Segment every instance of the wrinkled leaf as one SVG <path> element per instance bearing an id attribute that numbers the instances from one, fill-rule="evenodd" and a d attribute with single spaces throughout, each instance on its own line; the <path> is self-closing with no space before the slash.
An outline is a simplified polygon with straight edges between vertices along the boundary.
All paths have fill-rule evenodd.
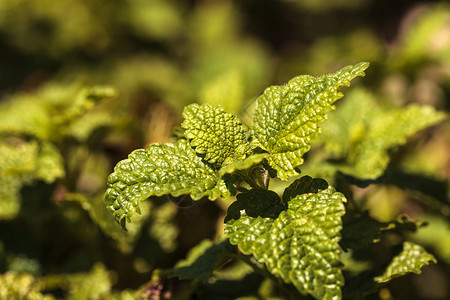
<path id="1" fill-rule="evenodd" d="M 188 193 L 195 201 L 205 196 L 212 200 L 222 196 L 228 197 L 229 193 L 223 180 L 218 177 L 214 170 L 202 162 L 185 140 L 180 140 L 175 144 L 152 144 L 146 149 L 139 149 L 132 152 L 127 159 L 123 160 L 116 165 L 114 172 L 108 178 L 108 189 L 105 195 L 105 201 L 108 209 L 114 216 L 115 220 L 124 227 L 127 219 L 129 221 L 135 212 L 139 213 L 139 202 L 151 196 L 159 196 L 170 194 L 176 197 Z"/>
<path id="2" fill-rule="evenodd" d="M 340 270 L 341 265 L 339 258 L 341 251 L 339 243 L 342 224 L 341 217 L 344 213 L 344 196 L 336 192 L 331 186 L 326 189 L 315 193 L 307 193 L 296 196 L 289 200 L 286 207 L 274 192 L 261 190 L 254 190 L 238 195 L 238 200 L 229 207 L 225 221 L 225 231 L 232 244 L 236 244 L 244 254 L 252 254 L 259 262 L 264 263 L 270 272 L 287 283 L 291 283 L 303 294 L 310 294 L 319 299 L 332 299 L 342 297 L 340 288 L 343 284 L 343 277 Z"/>
<path id="3" fill-rule="evenodd" d="M 379 283 L 384 283 L 389 281 L 394 278 L 402 276 L 408 273 L 413 273 L 420 274 L 422 266 L 427 265 L 431 263 L 437 263 L 436 259 L 422 247 L 412 242 L 406 241 L 403 245 L 403 250 L 400 254 L 393 258 L 392 262 L 388 266 L 384 274 L 375 278 L 375 281 Z"/>
<path id="4" fill-rule="evenodd" d="M 334 109 L 333 103 L 343 96 L 337 89 L 350 84 L 352 79 L 358 76 L 364 76 L 364 70 L 368 67 L 368 63 L 360 63 L 354 66 L 348 66 L 333 74 L 316 77 L 305 75 L 296 77 L 283 86 L 273 86 L 266 89 L 263 95 L 258 98 L 256 104 L 256 110 L 253 120 L 252 134 L 254 138 L 252 146 L 262 148 L 270 153 L 269 164 L 278 172 L 277 176 L 286 181 L 288 177 L 296 175 L 295 168 L 303 164 L 303 156 L 310 148 L 311 141 L 316 137 L 319 132 L 318 126 L 326 117 L 326 113 Z"/>
<path id="5" fill-rule="evenodd" d="M 186 138 L 190 139 L 190 145 L 194 148 L 197 153 L 204 155 L 204 158 L 208 163 L 221 165 L 225 162 L 231 162 L 237 159 L 243 159 L 250 150 L 250 145 L 247 143 L 245 134 L 246 130 L 237 118 L 231 114 L 225 112 L 221 107 L 217 106 L 192 104 L 188 106 L 184 109 L 183 116 L 185 120 L 181 125 L 185 130 L 185 134 Z"/>

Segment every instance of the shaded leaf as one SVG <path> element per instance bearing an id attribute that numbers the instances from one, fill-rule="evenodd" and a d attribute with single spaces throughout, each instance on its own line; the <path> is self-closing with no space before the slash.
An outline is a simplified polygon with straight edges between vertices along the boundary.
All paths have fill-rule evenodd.
<path id="1" fill-rule="evenodd" d="M 132 216 L 135 212 L 139 213 L 139 202 L 151 196 L 159 196 L 170 194 L 176 197 L 188 193 L 195 201 L 205 196 L 212 200 L 222 196 L 228 197 L 229 193 L 223 180 L 218 177 L 214 170 L 202 162 L 185 140 L 180 140 L 175 144 L 152 144 L 146 149 L 139 149 L 132 152 L 127 159 L 123 160 L 116 165 L 114 172 L 108 178 L 108 189 L 105 195 L 105 201 L 108 209 L 114 216 L 115 220 L 125 227 L 126 220 L 130 221 Z"/>
<path id="2" fill-rule="evenodd" d="M 232 254 L 236 252 L 235 247 L 231 245 L 227 239 L 221 239 L 213 243 L 211 240 L 205 240 L 200 243 L 189 252 L 186 259 L 176 263 L 175 268 L 162 272 L 169 277 L 177 277 L 180 279 L 190 279 L 194 284 L 196 283 L 205 282 L 209 276 L 213 273 L 213 271 L 219 267 L 232 257 Z"/>
<path id="3" fill-rule="evenodd" d="M 258 98 L 256 104 L 256 110 L 253 120 L 252 134 L 254 138 L 252 146 L 262 148 L 270 153 L 269 164 L 278 172 L 277 176 L 284 180 L 296 174 L 295 168 L 303 164 L 303 156 L 310 148 L 311 141 L 316 137 L 319 132 L 318 126 L 326 117 L 326 113 L 334 109 L 333 103 L 344 95 L 337 90 L 343 86 L 349 85 L 351 80 L 358 76 L 364 76 L 364 70 L 368 67 L 369 63 L 360 63 L 354 66 L 348 66 L 333 74 L 316 77 L 305 75 L 296 77 L 289 81 L 287 85 L 270 87 L 265 90 L 263 95 Z"/>
<path id="4" fill-rule="evenodd" d="M 356 249 L 364 248 L 370 244 L 378 241 L 383 227 L 385 227 L 387 224 L 378 221 L 370 217 L 368 211 L 365 211 L 361 213 L 352 211 L 347 213 L 343 218 L 344 225 L 341 233 L 342 235 L 341 245 L 342 245 L 344 250 L 347 250 L 347 248 Z"/>
<path id="5" fill-rule="evenodd" d="M 374 280 L 379 283 L 384 283 L 389 281 L 394 278 L 402 276 L 408 273 L 413 273 L 420 274 L 422 266 L 427 265 L 431 263 L 437 263 L 436 259 L 422 247 L 412 242 L 406 241 L 403 245 L 403 250 L 400 254 L 395 257 L 387 268 L 384 274 L 375 278 Z"/>
<path id="6" fill-rule="evenodd" d="M 250 146 L 247 142 L 245 134 L 246 130 L 237 118 L 231 114 L 225 112 L 222 108 L 218 106 L 191 104 L 184 109 L 183 116 L 185 119 L 181 125 L 185 130 L 185 134 L 186 138 L 190 139 L 190 145 L 194 148 L 197 153 L 204 155 L 204 158 L 208 163 L 221 165 L 225 162 L 231 162 L 237 159 L 244 159 L 250 150 Z"/>
<path id="7" fill-rule="evenodd" d="M 299 195 L 290 200 L 285 208 L 278 196 L 273 192 L 261 190 L 254 190 L 247 195 L 243 194 L 237 201 L 230 206 L 225 222 L 225 231 L 232 244 L 236 244 L 244 254 L 252 254 L 259 262 L 264 263 L 270 272 L 287 283 L 291 283 L 303 294 L 310 294 L 319 299 L 332 299 L 342 297 L 340 288 L 343 284 L 343 277 L 340 270 L 341 265 L 339 258 L 341 251 L 339 246 L 340 232 L 342 225 L 341 217 L 344 213 L 344 207 L 342 202 L 346 200 L 343 195 L 335 191 L 331 186 L 326 189 L 318 192 Z M 255 208 L 249 204 L 258 204 Z"/>
<path id="8" fill-rule="evenodd" d="M 326 189 L 328 187 L 328 183 L 324 180 L 319 178 L 314 178 L 314 179 L 309 176 L 304 176 L 299 179 L 295 180 L 290 186 L 286 188 L 283 194 L 282 198 L 284 203 L 286 203 L 298 195 L 309 193 L 316 193 L 320 190 Z"/>

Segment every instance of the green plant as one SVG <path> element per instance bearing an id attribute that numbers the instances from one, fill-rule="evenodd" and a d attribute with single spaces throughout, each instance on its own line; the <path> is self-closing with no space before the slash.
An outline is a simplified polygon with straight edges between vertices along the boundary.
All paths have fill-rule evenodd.
<path id="1" fill-rule="evenodd" d="M 157 271 L 146 292 L 151 294 L 157 283 L 167 283 L 171 277 L 192 280 L 193 285 L 180 284 L 169 292 L 180 297 L 203 291 L 201 287 L 218 268 L 224 273 L 231 260 L 246 262 L 271 288 L 264 296 L 277 295 L 297 299 L 300 294 L 322 299 L 358 298 L 375 291 L 391 279 L 411 272 L 420 273 L 421 267 L 437 260 L 420 246 L 404 239 L 404 232 L 414 231 L 422 225 L 403 216 L 392 222 L 383 223 L 373 219 L 323 179 L 306 176 L 297 179 L 305 155 L 320 132 L 319 125 L 334 108 L 334 102 L 344 96 L 338 90 L 356 77 L 363 76 L 368 64 L 364 62 L 353 66 L 347 66 L 335 73 L 318 77 L 304 75 L 293 78 L 286 85 L 268 87 L 256 101 L 252 124 L 249 129 L 235 116 L 226 112 L 219 106 L 191 104 L 184 109 L 183 133 L 174 143 L 150 144 L 147 148 L 133 151 L 128 158 L 119 162 L 108 179 L 108 189 L 105 195 L 106 206 L 124 229 L 135 213 L 140 213 L 140 202 L 152 196 L 170 195 L 174 196 L 189 195 L 194 201 L 206 197 L 212 200 L 237 196 L 228 208 L 224 223 L 225 236 L 214 242 L 204 242 L 192 250 L 187 259 L 171 269 Z M 386 151 L 396 145 L 402 144 L 408 136 L 442 119 L 443 115 L 428 107 L 415 107 L 389 113 L 378 109 L 372 118 L 370 107 L 364 104 L 367 109 L 355 110 L 367 114 L 368 125 L 364 128 L 364 116 L 358 115 L 337 129 L 343 136 L 328 135 L 329 139 L 320 139 L 320 143 L 344 156 L 350 156 L 348 164 L 317 163 L 319 168 L 324 166 L 336 174 L 371 180 L 380 176 L 389 161 Z M 388 247 L 391 253 L 399 252 L 388 265 L 358 268 L 359 251 L 365 251 L 385 232 L 397 232 L 403 242 Z M 291 183 L 279 194 L 268 188 L 271 178 L 276 186 L 283 186 L 283 180 Z M 356 136 L 352 127 L 354 123 L 359 129 Z"/>

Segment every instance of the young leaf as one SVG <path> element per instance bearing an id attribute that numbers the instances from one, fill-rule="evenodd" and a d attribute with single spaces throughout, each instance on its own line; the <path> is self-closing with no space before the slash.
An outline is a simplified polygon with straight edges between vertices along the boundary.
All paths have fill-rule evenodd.
<path id="1" fill-rule="evenodd" d="M 202 162 L 201 158 L 197 156 L 186 140 L 180 140 L 175 144 L 152 144 L 146 149 L 139 149 L 132 152 L 127 159 L 123 160 L 116 165 L 114 172 L 108 178 L 108 189 L 105 195 L 105 200 L 108 210 L 113 213 L 115 220 L 124 227 L 127 219 L 129 222 L 134 212 L 139 212 L 139 202 L 153 195 L 158 196 L 169 194 L 176 196 L 188 194 L 195 200 L 206 196 L 212 200 L 222 196 L 228 197 L 229 193 L 223 180 L 218 177 L 214 170 Z"/>
<path id="2" fill-rule="evenodd" d="M 262 148 L 270 153 L 269 163 L 278 172 L 277 176 L 286 181 L 289 176 L 296 175 L 295 168 L 303 163 L 303 156 L 310 148 L 311 141 L 319 132 L 318 124 L 326 118 L 326 113 L 334 109 L 333 103 L 344 95 L 337 90 L 343 86 L 349 85 L 351 80 L 358 76 L 364 76 L 364 70 L 368 67 L 368 63 L 364 62 L 353 66 L 348 66 L 333 74 L 316 77 L 306 75 L 295 77 L 284 86 L 273 86 L 266 89 L 263 95 L 258 98 L 256 104 L 256 110 L 253 120 L 252 134 L 254 138 L 252 146 Z"/>
<path id="3" fill-rule="evenodd" d="M 186 130 L 185 133 L 186 138 L 190 139 L 190 145 L 194 148 L 197 153 L 205 155 L 204 159 L 209 163 L 221 165 L 225 162 L 231 162 L 237 159 L 243 159 L 250 150 L 250 146 L 247 142 L 245 134 L 246 130 L 237 118 L 231 114 L 225 112 L 221 107 L 217 106 L 192 104 L 188 106 L 184 109 L 183 116 L 186 120 L 180 125 Z"/>
<path id="4" fill-rule="evenodd" d="M 310 294 L 319 299 L 341 299 L 341 292 L 340 288 L 343 284 L 343 277 L 340 270 L 341 264 L 339 260 L 341 249 L 338 243 L 342 226 L 341 217 L 344 213 L 344 196 L 336 192 L 331 186 L 316 193 L 305 193 L 288 200 L 287 207 L 274 192 L 262 190 L 254 190 L 238 195 L 238 200 L 229 207 L 225 223 L 225 231 L 232 244 L 236 244 L 244 254 L 252 254 L 259 262 L 264 263 L 270 272 L 287 283 L 291 283 L 303 294 Z"/>
<path id="5" fill-rule="evenodd" d="M 389 281 L 394 278 L 402 276 L 408 273 L 413 273 L 420 274 L 422 266 L 437 262 L 433 255 L 429 253 L 422 247 L 412 242 L 406 241 L 403 245 L 403 250 L 400 254 L 395 257 L 387 268 L 384 274 L 375 278 L 374 280 L 379 283 L 384 283 Z"/>

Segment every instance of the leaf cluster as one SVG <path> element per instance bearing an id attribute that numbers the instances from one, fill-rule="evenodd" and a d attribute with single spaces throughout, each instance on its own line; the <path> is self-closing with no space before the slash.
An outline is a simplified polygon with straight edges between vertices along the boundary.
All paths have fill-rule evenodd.
<path id="1" fill-rule="evenodd" d="M 224 223 L 225 237 L 215 243 L 205 242 L 193 250 L 187 259 L 170 270 L 160 272 L 153 280 L 164 285 L 164 278 L 177 277 L 181 280 L 190 279 L 195 287 L 206 283 L 215 270 L 231 260 L 241 260 L 248 264 L 257 272 L 277 285 L 286 296 L 310 295 L 318 299 L 341 299 L 343 295 L 344 277 L 342 255 L 342 247 L 357 251 L 375 242 L 383 231 L 397 230 L 401 233 L 408 228 L 415 230 L 417 226 L 407 219 L 391 223 L 378 222 L 365 213 L 352 209 L 346 214 L 346 197 L 323 180 L 304 176 L 293 181 L 280 196 L 269 188 L 270 177 L 286 180 L 298 174 L 304 161 L 304 154 L 310 150 L 312 141 L 319 135 L 319 126 L 326 118 L 327 113 L 334 110 L 334 102 L 343 96 L 338 90 L 357 76 L 362 76 L 369 63 L 362 63 L 352 66 L 347 66 L 335 73 L 316 77 L 304 75 L 296 77 L 285 85 L 268 87 L 256 101 L 252 125 L 249 129 L 233 115 L 219 106 L 191 104 L 183 112 L 184 121 L 181 125 L 184 134 L 174 143 L 151 144 L 145 149 L 136 150 L 118 164 L 108 179 L 108 189 L 105 195 L 105 203 L 117 222 L 125 229 L 126 221 L 130 222 L 134 213 L 140 213 L 140 202 L 152 196 L 170 195 L 176 197 L 187 194 L 195 201 L 205 197 L 211 200 L 236 196 L 236 200 L 228 208 Z M 441 120 L 443 116 L 428 107 L 412 107 L 401 111 L 407 116 L 400 118 L 399 113 L 380 111 L 381 122 L 374 114 L 374 121 L 364 119 L 368 124 L 399 125 L 399 133 L 393 136 L 387 135 L 384 129 L 362 127 L 355 152 L 361 156 L 354 159 L 365 167 L 356 166 L 357 171 L 351 174 L 362 179 L 380 176 L 388 162 L 372 163 L 385 155 L 387 148 L 403 143 L 406 137 L 427 126 Z M 411 242 L 404 242 L 404 251 L 394 258 L 383 275 L 372 275 L 372 284 L 354 289 L 344 287 L 344 293 L 364 295 L 372 292 L 391 279 L 412 272 L 419 273 L 422 266 L 435 261 L 434 257 L 419 246 Z M 354 129 L 343 126 L 341 134 L 325 136 L 322 141 L 330 141 L 329 145 L 345 155 L 346 139 L 351 143 L 356 143 L 349 134 Z M 196 292 L 192 287 L 182 289 L 181 294 Z M 425 120 L 423 124 L 417 122 L 417 118 Z M 371 105 L 362 104 L 365 110 Z M 400 226 L 409 222 L 412 226 Z M 356 122 L 350 126 L 361 126 Z M 412 258 L 404 259 L 408 254 Z"/>

